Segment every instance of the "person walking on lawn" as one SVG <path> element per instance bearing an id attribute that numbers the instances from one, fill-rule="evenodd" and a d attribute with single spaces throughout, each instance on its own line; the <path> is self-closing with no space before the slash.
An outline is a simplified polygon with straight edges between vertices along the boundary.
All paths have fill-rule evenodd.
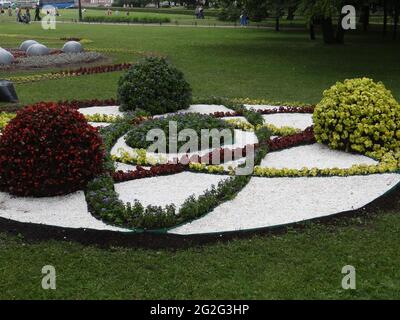
<path id="1" fill-rule="evenodd" d="M 35 12 L 34 21 L 41 21 L 40 12 L 40 7 L 37 5 L 35 9 Z"/>

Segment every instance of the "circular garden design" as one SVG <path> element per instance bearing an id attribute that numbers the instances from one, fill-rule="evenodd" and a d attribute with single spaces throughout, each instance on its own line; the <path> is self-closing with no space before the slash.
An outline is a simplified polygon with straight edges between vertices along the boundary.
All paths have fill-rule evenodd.
<path id="1" fill-rule="evenodd" d="M 2 131 L 0 138 L 0 217 L 20 223 L 70 229 L 108 231 L 126 235 L 149 233 L 156 237 L 162 234 L 185 236 L 219 234 L 278 227 L 362 209 L 381 197 L 398 189 L 400 178 L 399 170 L 400 150 L 400 106 L 383 84 L 364 78 L 341 81 L 324 92 L 322 101 L 316 105 L 269 105 L 261 100 L 213 98 L 193 101 L 190 88 L 181 74 L 163 58 L 150 57 L 132 66 L 119 83 L 118 100 L 71 101 L 38 103 L 24 108 L 16 113 L 3 113 L 0 120 Z M 148 138 L 153 129 L 163 131 L 165 150 L 149 150 L 154 140 Z M 195 135 L 194 150 L 179 152 L 188 141 L 182 133 L 189 129 Z M 203 136 L 212 130 L 226 133 L 229 137 Z M 163 84 L 154 89 L 154 82 Z M 171 132 L 171 123 L 176 126 Z"/>

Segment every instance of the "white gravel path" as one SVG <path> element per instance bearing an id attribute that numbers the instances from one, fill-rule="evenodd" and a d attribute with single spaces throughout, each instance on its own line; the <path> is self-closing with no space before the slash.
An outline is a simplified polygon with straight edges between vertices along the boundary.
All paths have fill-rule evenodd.
<path id="1" fill-rule="evenodd" d="M 125 115 L 123 113 L 119 111 L 119 106 L 101 106 L 97 107 L 96 106 L 92 107 L 82 108 L 78 109 L 79 112 L 85 115 L 92 115 L 97 114 L 108 115 L 121 116 Z"/>
<path id="2" fill-rule="evenodd" d="M 194 194 L 196 197 L 202 194 L 213 185 L 217 185 L 221 181 L 228 178 L 224 175 L 215 175 L 199 173 L 185 172 L 174 174 L 175 175 L 162 176 L 133 180 L 115 184 L 115 189 L 119 196 L 120 200 L 126 203 L 128 202 L 133 203 L 135 199 L 139 200 L 144 206 L 151 205 L 164 206 L 174 203 L 178 209 L 188 197 Z"/>
<path id="3" fill-rule="evenodd" d="M 136 165 L 132 165 L 126 164 L 119 162 L 115 162 L 116 168 L 116 170 L 120 170 L 125 172 L 128 171 L 136 171 Z"/>
<path id="4" fill-rule="evenodd" d="M 155 115 L 154 118 L 164 117 L 170 115 L 177 114 L 194 113 L 207 114 L 211 114 L 217 112 L 234 112 L 234 110 L 228 108 L 222 105 L 213 105 L 195 104 L 197 105 L 192 105 L 187 109 L 183 109 L 176 112 L 165 114 L 159 115 Z"/>
<path id="5" fill-rule="evenodd" d="M 280 106 L 270 105 L 259 105 L 261 104 L 256 105 L 244 104 L 244 107 L 249 110 L 253 109 L 256 110 L 268 110 L 280 108 Z"/>
<path id="6" fill-rule="evenodd" d="M 249 144 L 254 144 L 258 142 L 256 135 L 252 132 L 248 132 L 240 130 L 235 129 L 234 131 L 235 139 L 235 143 L 230 145 L 222 146 L 225 148 L 241 148 Z M 135 155 L 136 153 L 135 149 L 127 145 L 125 141 L 125 135 L 118 139 L 118 140 L 111 150 L 111 155 L 121 156 L 121 151 L 125 151 L 130 153 L 131 155 Z M 187 153 L 178 153 L 162 154 L 148 153 L 148 156 L 158 159 L 165 159 L 172 160 L 175 158 L 180 158 Z M 208 153 L 214 149 L 207 149 L 202 151 L 189 153 L 189 157 L 196 154 L 201 156 Z"/>
<path id="7" fill-rule="evenodd" d="M 326 146 L 321 144 L 315 143 L 316 144 L 295 147 L 279 151 L 268 153 L 266 157 L 262 161 L 260 165 L 262 167 L 277 168 L 282 168 L 301 169 L 305 167 L 310 168 L 318 168 L 322 169 L 327 168 L 349 168 L 353 165 L 358 165 L 362 164 L 371 165 L 376 165 L 378 162 L 372 159 L 362 155 L 348 153 L 341 151 L 333 150 Z"/>
<path id="8" fill-rule="evenodd" d="M 313 125 L 312 114 L 294 113 L 280 113 L 276 114 L 263 115 L 263 117 L 265 122 L 279 127 L 287 126 L 303 130 L 312 125 Z"/>
<path id="9" fill-rule="evenodd" d="M 103 230 L 122 231 L 130 231 L 121 228 L 110 226 L 95 218 L 88 212 L 87 205 L 84 194 L 81 190 L 77 192 L 64 196 L 41 198 L 35 198 L 15 197 L 8 194 L 0 192 L 0 217 L 10 219 L 21 222 L 25 222 L 72 228 L 79 228 Z"/>
<path id="10" fill-rule="evenodd" d="M 291 178 L 264 178 L 254 177 L 246 187 L 233 200 L 223 204 L 204 217 L 171 230 L 170 233 L 183 234 L 212 233 L 265 227 L 292 223 L 319 217 L 326 216 L 341 212 L 360 208 L 382 195 L 400 182 L 400 174 L 383 174 L 379 175 L 341 177 Z"/>
<path id="11" fill-rule="evenodd" d="M 94 127 L 99 127 L 97 128 L 106 127 L 108 126 L 112 123 L 101 122 L 87 122 Z"/>

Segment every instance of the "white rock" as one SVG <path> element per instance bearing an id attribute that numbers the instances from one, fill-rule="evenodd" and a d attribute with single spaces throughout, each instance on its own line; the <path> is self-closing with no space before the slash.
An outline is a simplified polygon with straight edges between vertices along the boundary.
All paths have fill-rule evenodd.
<path id="1" fill-rule="evenodd" d="M 69 41 L 65 43 L 61 50 L 62 52 L 67 53 L 78 53 L 83 51 L 83 47 L 82 44 L 76 41 Z"/>
<path id="2" fill-rule="evenodd" d="M 361 208 L 381 196 L 400 182 L 400 174 L 382 174 L 378 175 L 339 177 L 269 178 L 253 177 L 247 186 L 233 200 L 224 203 L 202 218 L 170 230 L 170 233 L 187 234 L 213 233 L 267 227 L 287 224 L 335 214 L 342 212 Z"/>
<path id="3" fill-rule="evenodd" d="M 13 55 L 8 51 L 0 47 L 0 65 L 10 65 L 15 59 Z"/>
<path id="4" fill-rule="evenodd" d="M 27 56 L 39 56 L 48 55 L 50 52 L 49 48 L 41 44 L 32 44 L 27 50 Z"/>
<path id="5" fill-rule="evenodd" d="M 38 44 L 38 42 L 34 40 L 27 40 L 23 42 L 22 42 L 19 48 L 21 50 L 25 52 L 27 51 L 30 46 L 34 44 Z"/>
<path id="6" fill-rule="evenodd" d="M 82 228 L 102 230 L 127 231 L 124 229 L 110 226 L 95 218 L 88 211 L 84 193 L 81 191 L 63 196 L 36 198 L 14 197 L 7 193 L 0 192 L 0 217 L 9 219 L 21 222 L 25 222 L 72 228 Z"/>
<path id="7" fill-rule="evenodd" d="M 303 130 L 312 125 L 313 125 L 312 114 L 300 113 L 279 113 L 273 114 L 263 115 L 264 122 L 274 125 L 278 127 L 282 127 L 287 126 Z"/>
<path id="8" fill-rule="evenodd" d="M 135 199 L 139 200 L 144 206 L 150 205 L 165 206 L 171 204 L 175 204 L 179 209 L 186 199 L 193 194 L 197 197 L 202 194 L 213 185 L 217 185 L 221 181 L 228 178 L 226 175 L 215 175 L 199 173 L 185 172 L 177 174 L 139 179 L 115 184 L 115 190 L 118 192 L 120 200 L 134 204 Z"/>
<path id="9" fill-rule="evenodd" d="M 326 146 L 321 144 L 315 143 L 316 144 L 295 147 L 278 151 L 268 153 L 266 157 L 262 161 L 260 167 L 277 168 L 303 169 L 304 167 L 309 168 L 349 168 L 353 165 L 376 165 L 378 162 L 368 157 L 361 155 L 349 153 L 337 150 L 333 150 Z"/>

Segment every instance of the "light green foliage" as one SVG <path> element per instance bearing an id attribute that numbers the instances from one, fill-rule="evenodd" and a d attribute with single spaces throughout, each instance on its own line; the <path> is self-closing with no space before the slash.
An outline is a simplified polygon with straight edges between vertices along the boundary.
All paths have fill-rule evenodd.
<path id="1" fill-rule="evenodd" d="M 334 149 L 343 149 L 347 151 L 355 151 L 364 154 L 370 155 L 380 159 L 385 153 L 390 152 L 398 153 L 400 148 L 400 106 L 396 101 L 390 91 L 386 89 L 382 83 L 376 83 L 372 80 L 367 78 L 359 78 L 337 83 L 329 89 L 324 92 L 322 101 L 316 107 L 313 115 L 315 136 L 318 142 L 327 144 Z"/>

